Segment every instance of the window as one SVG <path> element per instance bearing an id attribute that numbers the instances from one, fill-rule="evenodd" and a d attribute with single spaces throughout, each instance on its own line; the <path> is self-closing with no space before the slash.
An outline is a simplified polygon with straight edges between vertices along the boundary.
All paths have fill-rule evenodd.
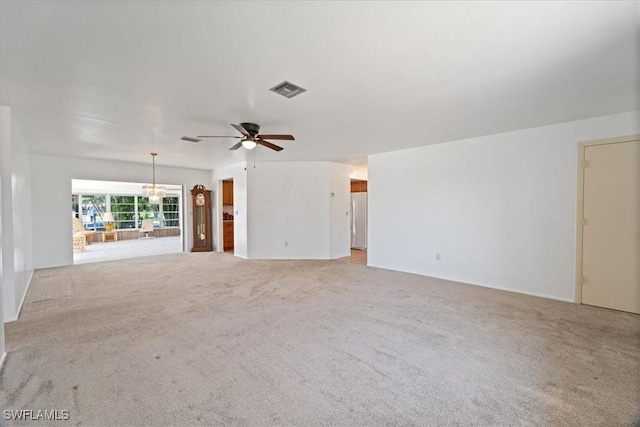
<path id="1" fill-rule="evenodd" d="M 114 229 L 139 229 L 143 219 L 153 219 L 155 228 L 174 227 L 180 227 L 180 195 L 173 195 L 163 198 L 161 204 L 150 204 L 148 197 L 134 195 L 90 194 L 72 194 L 72 205 L 73 215 L 81 218 L 86 229 L 105 230 L 103 216 L 105 212 L 112 212 L 114 219 Z"/>
<path id="2" fill-rule="evenodd" d="M 135 196 L 110 196 L 111 211 L 115 220 L 114 227 L 116 229 L 131 229 L 136 228 L 136 221 Z"/>
<path id="3" fill-rule="evenodd" d="M 138 228 L 141 228 L 142 220 L 147 219 L 153 219 L 154 228 L 160 228 L 159 211 L 160 211 L 159 204 L 149 204 L 149 197 L 138 196 L 138 211 L 139 215 L 138 220 Z"/>
<path id="4" fill-rule="evenodd" d="M 164 197 L 162 203 L 162 211 L 164 223 L 164 227 L 179 227 L 179 197 Z"/>
<path id="5" fill-rule="evenodd" d="M 103 213 L 106 212 L 106 195 L 82 195 L 82 200 L 81 204 L 82 210 L 81 217 L 84 227 L 91 230 L 104 229 L 104 225 L 102 218 Z"/>

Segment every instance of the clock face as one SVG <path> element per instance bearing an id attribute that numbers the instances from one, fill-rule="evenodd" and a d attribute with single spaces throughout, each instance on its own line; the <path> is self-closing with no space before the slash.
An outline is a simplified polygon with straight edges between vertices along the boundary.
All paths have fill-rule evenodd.
<path id="1" fill-rule="evenodd" d="M 195 202 L 197 206 L 204 206 L 205 202 L 205 198 L 204 194 L 197 194 Z"/>

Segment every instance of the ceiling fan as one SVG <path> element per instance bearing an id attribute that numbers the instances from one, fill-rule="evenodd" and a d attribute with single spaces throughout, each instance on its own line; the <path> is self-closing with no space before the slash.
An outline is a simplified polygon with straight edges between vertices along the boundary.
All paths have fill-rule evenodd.
<path id="1" fill-rule="evenodd" d="M 276 151 L 280 151 L 284 148 L 267 141 L 267 139 L 278 140 L 294 140 L 293 135 L 277 134 L 259 134 L 260 125 L 252 123 L 242 123 L 240 125 L 230 124 L 244 136 L 200 136 L 194 137 L 184 136 L 180 139 L 187 141 L 197 143 L 206 138 L 232 138 L 241 139 L 238 143 L 232 146 L 229 150 L 237 150 L 242 146 L 249 150 L 254 149 L 257 145 L 261 145 Z"/>

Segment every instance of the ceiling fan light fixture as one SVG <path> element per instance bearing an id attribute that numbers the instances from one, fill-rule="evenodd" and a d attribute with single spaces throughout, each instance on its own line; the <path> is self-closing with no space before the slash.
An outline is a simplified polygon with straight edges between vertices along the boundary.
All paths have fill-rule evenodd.
<path id="1" fill-rule="evenodd" d="M 254 149 L 257 145 L 257 144 L 254 140 L 250 139 L 244 139 L 242 142 L 242 146 L 247 149 L 250 150 Z"/>
<path id="2" fill-rule="evenodd" d="M 228 149 L 234 151 L 243 147 L 248 150 L 254 150 L 258 145 L 276 151 L 282 151 L 283 148 L 269 141 L 270 139 L 290 141 L 296 140 L 293 135 L 285 134 L 260 134 L 260 127 L 258 124 L 247 122 L 243 122 L 238 125 L 234 124 L 230 125 L 239 132 L 243 136 L 202 135 L 195 138 L 186 136 L 181 139 L 194 142 L 198 141 L 202 138 L 236 138 L 240 140 Z"/>

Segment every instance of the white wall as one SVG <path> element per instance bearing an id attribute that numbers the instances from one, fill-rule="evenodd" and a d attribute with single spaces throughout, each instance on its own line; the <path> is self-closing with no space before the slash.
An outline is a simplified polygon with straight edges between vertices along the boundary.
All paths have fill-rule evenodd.
<path id="1" fill-rule="evenodd" d="M 71 206 L 71 179 L 79 179 L 130 182 L 150 182 L 150 164 L 60 157 L 41 155 L 31 155 L 31 173 L 33 217 L 34 267 L 41 268 L 73 264 Z M 186 226 L 185 231 L 186 247 L 189 251 L 192 246 L 192 212 L 190 190 L 196 184 L 207 185 L 211 179 L 210 172 L 203 170 L 169 167 L 156 165 L 156 181 L 169 184 L 182 185 L 186 188 L 183 200 L 183 220 Z"/>
<path id="2" fill-rule="evenodd" d="M 3 232 L 1 244 L 2 246 L 2 258 L 0 261 L 2 265 L 2 276 L 0 282 L 2 286 L 4 322 L 10 320 L 15 312 L 15 283 L 13 223 L 12 165 L 11 160 L 12 156 L 11 137 L 11 111 L 9 107 L 0 106 L 0 172 L 2 175 L 2 226 Z"/>
<path id="3" fill-rule="evenodd" d="M 30 159 L 28 150 L 19 127 L 12 114 L 11 128 L 13 181 L 12 183 L 13 199 L 14 255 L 15 281 L 15 297 L 16 317 L 26 294 L 27 288 L 33 273 L 33 249 L 31 183 L 30 164 Z"/>
<path id="4" fill-rule="evenodd" d="M 329 175 L 330 166 L 329 162 L 263 162 L 248 170 L 248 188 L 249 204 L 248 209 L 249 259 L 330 259 L 330 228 L 329 211 L 330 189 Z"/>
<path id="5" fill-rule="evenodd" d="M 350 184 L 352 179 L 367 180 L 367 174 L 366 168 L 360 168 L 348 165 L 334 163 L 330 163 L 330 191 L 333 195 L 330 200 L 330 258 L 335 259 L 350 256 L 351 238 L 351 212 L 350 208 L 351 198 L 351 189 Z"/>
<path id="6" fill-rule="evenodd" d="M 248 166 L 248 201 L 249 259 L 333 259 L 348 256 L 350 252 L 350 211 L 350 178 L 360 178 L 367 173 L 356 167 L 328 162 L 258 162 L 255 168 Z"/>
<path id="7" fill-rule="evenodd" d="M 0 142 L 1 159 L 0 172 L 2 176 L 2 225 L 3 229 L 2 242 L 2 273 L 3 317 L 4 321 L 16 320 L 29 283 L 33 272 L 33 251 L 30 167 L 28 150 L 17 123 L 9 107 L 0 107 L 0 125 L 1 129 Z"/>
<path id="8" fill-rule="evenodd" d="M 213 210 L 213 226 L 216 231 L 214 235 L 214 246 L 217 251 L 223 251 L 223 246 L 221 243 L 223 239 L 222 232 L 222 216 L 224 209 L 222 202 L 222 185 L 221 180 L 233 179 L 234 203 L 233 209 L 234 221 L 234 254 L 245 259 L 248 257 L 247 232 L 247 223 L 248 219 L 247 210 L 247 165 L 244 161 L 237 164 L 215 170 L 213 176 L 210 187 L 206 187 L 212 190 Z"/>
<path id="9" fill-rule="evenodd" d="M 8 111 L 8 107 L 0 106 L 0 369 L 2 366 L 6 356 L 4 324 L 4 299 L 5 277 L 3 265 L 4 265 L 4 252 L 3 248 L 5 239 L 3 235 L 3 224 L 5 215 L 4 210 L 4 201 L 6 193 L 4 189 L 6 163 L 5 142 L 10 135 L 9 122 L 7 118 Z"/>
<path id="10" fill-rule="evenodd" d="M 369 265 L 564 300 L 574 301 L 576 236 L 577 159 L 579 141 L 640 133 L 639 112 L 621 114 L 470 139 L 369 156 Z"/>

